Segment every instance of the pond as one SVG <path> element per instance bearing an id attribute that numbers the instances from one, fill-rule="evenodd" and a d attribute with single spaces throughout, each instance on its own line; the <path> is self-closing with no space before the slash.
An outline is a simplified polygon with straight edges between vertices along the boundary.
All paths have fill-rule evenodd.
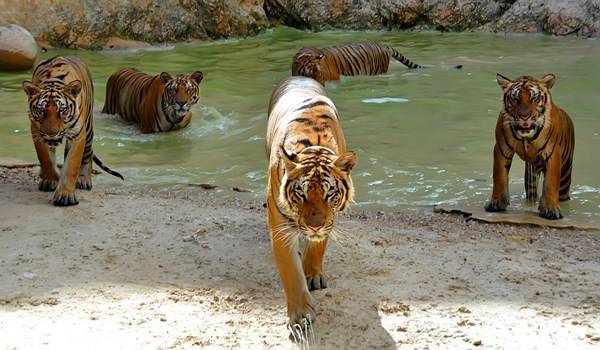
<path id="1" fill-rule="evenodd" d="M 277 82 L 290 75 L 292 56 L 302 46 L 324 46 L 363 40 L 382 42 L 394 47 L 417 63 L 437 65 L 424 70 L 411 71 L 394 60 L 387 74 L 379 76 L 345 77 L 340 83 L 327 83 L 326 88 L 339 111 L 349 148 L 358 152 L 359 162 L 353 174 L 358 208 L 420 208 L 442 203 L 483 205 L 491 193 L 492 155 L 495 125 L 501 102 L 501 91 L 494 78 L 497 72 L 512 78 L 526 74 L 538 77 L 553 72 L 558 78 L 553 91 L 554 101 L 571 115 L 577 128 L 571 202 L 561 204 L 565 215 L 600 220 L 600 166 L 596 152 L 600 151 L 600 41 L 532 35 L 526 36 L 464 33 L 338 32 L 311 33 L 282 27 L 252 38 L 158 47 L 147 50 L 95 51 L 55 50 L 42 55 L 44 59 L 59 54 L 81 57 L 88 65 L 94 78 L 95 94 L 95 153 L 107 164 L 125 175 L 126 182 L 107 176 L 96 176 L 95 182 L 118 188 L 140 188 L 167 189 L 189 188 L 188 183 L 211 183 L 220 185 L 220 193 L 227 194 L 233 186 L 249 189 L 256 198 L 263 198 L 266 181 L 265 137 L 268 99 Z M 203 70 L 202 101 L 192 109 L 194 116 L 190 126 L 184 130 L 150 135 L 140 135 L 136 127 L 101 113 L 107 77 L 120 67 L 135 67 L 152 74 L 167 71 L 174 74 Z M 31 72 L 19 73 L 0 73 L 0 156 L 36 161 L 28 126 L 26 97 L 20 86 L 22 80 L 31 78 Z M 516 156 L 511 173 L 510 186 L 512 205 L 524 206 L 523 162 Z M 465 65 L 462 70 L 447 69 L 452 63 Z"/>

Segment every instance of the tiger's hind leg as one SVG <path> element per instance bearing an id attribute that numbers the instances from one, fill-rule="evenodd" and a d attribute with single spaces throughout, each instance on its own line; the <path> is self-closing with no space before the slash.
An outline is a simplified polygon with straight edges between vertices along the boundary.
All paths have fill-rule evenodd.
<path id="1" fill-rule="evenodd" d="M 566 159 L 563 158 L 563 163 L 561 169 L 561 173 L 559 195 L 559 201 L 565 201 L 570 200 L 570 190 L 572 174 L 572 156 L 573 148 L 570 149 L 571 152 L 567 154 Z"/>
<path id="2" fill-rule="evenodd" d="M 92 143 L 92 139 L 88 137 L 86 141 L 83 157 L 78 176 L 76 186 L 77 189 L 90 190 L 92 189 L 92 177 L 93 163 L 92 156 L 93 158 Z"/>
<path id="3" fill-rule="evenodd" d="M 308 242 L 303 257 L 303 268 L 306 278 L 309 290 L 315 290 L 327 288 L 327 283 L 323 266 L 323 259 L 327 244 L 327 239 L 317 242 Z"/>
<path id="4" fill-rule="evenodd" d="M 541 167 L 536 164 L 530 162 L 526 162 L 525 167 L 525 174 L 524 183 L 526 195 L 526 199 L 528 203 L 535 203 L 538 199 L 538 193 L 537 189 L 539 180 L 539 176 L 542 171 Z"/>

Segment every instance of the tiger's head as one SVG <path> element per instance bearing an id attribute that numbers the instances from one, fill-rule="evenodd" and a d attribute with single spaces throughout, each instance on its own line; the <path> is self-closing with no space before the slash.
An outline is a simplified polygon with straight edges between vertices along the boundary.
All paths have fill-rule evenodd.
<path id="1" fill-rule="evenodd" d="M 199 85 L 203 78 L 203 73 L 200 71 L 196 71 L 189 76 L 179 75 L 172 77 L 169 73 L 163 72 L 159 75 L 164 86 L 162 104 L 163 113 L 169 122 L 173 124 L 180 123 L 189 112 L 191 107 L 198 102 L 200 91 Z"/>
<path id="2" fill-rule="evenodd" d="M 530 140 L 535 138 L 543 128 L 546 120 L 546 111 L 550 109 L 551 101 L 550 90 L 554 84 L 555 80 L 555 76 L 551 74 L 546 75 L 539 80 L 529 76 L 522 76 L 515 80 L 511 80 L 497 73 L 496 80 L 503 90 L 503 109 L 509 117 L 509 124 L 514 134 L 520 139 Z"/>
<path id="3" fill-rule="evenodd" d="M 22 86 L 28 97 L 29 107 L 29 117 L 31 122 L 35 124 L 39 134 L 33 137 L 40 137 L 50 146 L 56 146 L 61 143 L 64 136 L 70 130 L 74 130 L 79 119 L 79 110 L 77 106 L 77 98 L 81 91 L 82 87 L 81 81 L 76 80 L 66 84 L 61 79 L 52 79 L 37 85 L 29 81 L 23 81 Z"/>
<path id="4" fill-rule="evenodd" d="M 355 152 L 349 151 L 338 157 L 330 148 L 318 146 L 305 147 L 299 154 L 290 153 L 282 147 L 280 152 L 286 168 L 286 172 L 281 184 L 279 206 L 283 213 L 290 218 L 307 239 L 314 241 L 319 241 L 325 239 L 333 229 L 334 217 L 336 213 L 344 210 L 352 202 L 354 191 L 350 173 L 356 162 Z"/>
<path id="5" fill-rule="evenodd" d="M 325 81 L 323 76 L 322 61 L 325 55 L 321 50 L 314 48 L 302 48 L 294 57 L 292 67 L 292 76 L 303 76 L 312 78 L 318 81 L 323 85 Z"/>

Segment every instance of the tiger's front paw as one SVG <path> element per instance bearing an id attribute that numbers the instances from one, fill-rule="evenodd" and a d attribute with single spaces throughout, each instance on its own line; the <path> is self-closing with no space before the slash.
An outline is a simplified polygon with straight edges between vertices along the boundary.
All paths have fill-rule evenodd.
<path id="1" fill-rule="evenodd" d="M 70 192 L 63 190 L 58 189 L 54 194 L 53 200 L 53 204 L 56 206 L 66 206 L 77 205 L 78 201 L 75 195 L 75 192 Z"/>
<path id="2" fill-rule="evenodd" d="M 88 191 L 92 189 L 92 183 L 91 178 L 89 179 L 83 176 L 79 176 L 76 183 L 76 187 L 77 189 L 88 190 Z"/>
<path id="3" fill-rule="evenodd" d="M 39 183 L 38 188 L 40 191 L 47 192 L 51 192 L 55 191 L 58 185 L 58 180 L 42 179 Z"/>
<path id="4" fill-rule="evenodd" d="M 539 216 L 545 218 L 549 220 L 557 220 L 563 218 L 562 211 L 561 213 L 560 207 L 551 208 L 543 207 L 539 206 Z"/>
<path id="5" fill-rule="evenodd" d="M 308 292 L 301 297 L 301 301 L 294 305 L 288 305 L 288 309 L 289 323 L 290 326 L 299 325 L 304 325 L 305 320 L 311 323 L 315 321 L 316 317 L 316 302 L 314 298 Z"/>
<path id="6" fill-rule="evenodd" d="M 307 284 L 308 288 L 310 291 L 314 290 L 323 289 L 327 288 L 327 283 L 326 278 L 323 274 L 319 274 L 312 276 L 311 276 L 307 274 L 306 277 Z"/>
<path id="7" fill-rule="evenodd" d="M 494 212 L 505 211 L 507 206 L 508 206 L 509 202 L 507 199 L 496 199 L 492 198 L 491 200 L 486 203 L 484 209 L 488 212 Z"/>
<path id="8" fill-rule="evenodd" d="M 290 339 L 296 342 L 303 342 L 308 340 L 314 336 L 313 327 L 316 317 L 316 303 L 313 297 L 308 292 L 303 297 L 301 302 L 296 305 L 288 305 L 288 311 L 289 319 L 288 328 L 290 331 Z"/>

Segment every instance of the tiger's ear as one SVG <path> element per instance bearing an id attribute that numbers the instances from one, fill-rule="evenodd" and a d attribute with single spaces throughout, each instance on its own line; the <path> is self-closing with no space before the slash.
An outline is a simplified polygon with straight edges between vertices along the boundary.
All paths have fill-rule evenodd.
<path id="1" fill-rule="evenodd" d="M 39 93 L 40 89 L 38 86 L 29 81 L 23 81 L 22 84 L 23 89 L 28 96 L 29 97 L 35 96 L 35 95 Z"/>
<path id="2" fill-rule="evenodd" d="M 334 165 L 342 171 L 346 173 L 349 173 L 356 164 L 357 160 L 357 157 L 355 152 L 351 151 L 347 151 L 342 155 L 335 161 Z"/>
<path id="3" fill-rule="evenodd" d="M 556 76 L 553 74 L 547 74 L 539 81 L 544 84 L 548 89 L 552 88 L 555 82 Z"/>
<path id="4" fill-rule="evenodd" d="M 496 78 L 498 84 L 504 89 L 511 83 L 511 81 L 510 79 L 506 77 L 501 75 L 502 74 L 497 73 Z"/>
<path id="5" fill-rule="evenodd" d="M 295 160 L 297 156 L 296 154 L 292 152 L 288 153 L 288 151 L 284 148 L 283 144 L 280 148 L 280 155 L 284 162 L 287 172 L 289 172 L 293 170 L 297 167 L 297 162 L 296 164 Z"/>
<path id="6" fill-rule="evenodd" d="M 75 80 L 64 86 L 63 90 L 68 94 L 73 97 L 76 98 L 79 94 L 80 93 L 82 88 L 82 84 L 80 80 Z"/>
<path id="7" fill-rule="evenodd" d="M 161 81 L 165 84 L 171 80 L 173 79 L 171 75 L 170 74 L 166 72 L 162 72 L 160 75 L 160 77 Z"/>
<path id="8" fill-rule="evenodd" d="M 203 73 L 200 71 L 195 71 L 195 72 L 191 74 L 190 78 L 196 81 L 197 85 L 198 84 L 203 80 Z"/>

